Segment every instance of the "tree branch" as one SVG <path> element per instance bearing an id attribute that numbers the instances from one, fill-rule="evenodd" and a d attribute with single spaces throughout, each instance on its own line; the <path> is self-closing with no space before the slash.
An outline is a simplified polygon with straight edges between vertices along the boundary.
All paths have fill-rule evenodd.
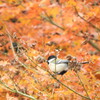
<path id="1" fill-rule="evenodd" d="M 65 29 L 54 22 L 50 17 L 51 16 L 47 16 L 49 15 L 45 12 L 44 13 L 46 14 L 41 16 L 41 17 L 53 25 L 61 29 L 61 30 L 65 30 Z"/>
<path id="2" fill-rule="evenodd" d="M 100 49 L 98 45 L 92 42 L 94 41 L 90 40 L 87 42 L 94 48 L 100 52 Z"/>
<path id="3" fill-rule="evenodd" d="M 96 27 L 95 25 L 88 21 L 79 14 L 77 8 L 74 6 L 76 13 L 80 18 L 90 25 L 94 28 L 98 30 L 99 32 L 100 30 L 100 28 Z"/>
<path id="4" fill-rule="evenodd" d="M 88 93 L 84 85 L 84 84 L 81 79 L 77 71 L 76 74 L 77 76 L 80 81 L 80 82 L 82 85 L 85 91 L 87 96 L 89 97 L 87 98 L 90 98 L 90 100 L 91 100 L 91 99 Z"/>
<path id="5" fill-rule="evenodd" d="M 0 84 L 1 84 L 5 87 L 10 91 L 14 93 L 18 93 L 19 94 L 27 97 L 33 100 L 38 100 L 36 98 L 30 95 L 24 93 L 17 90 L 12 89 L 6 84 L 0 80 Z"/>
<path id="6" fill-rule="evenodd" d="M 83 18 L 78 12 L 77 8 L 74 6 L 76 13 L 80 18 L 90 25 L 94 28 L 98 30 L 99 32 L 100 30 L 100 28 L 97 27 L 90 22 Z M 92 42 L 94 41 L 90 40 L 87 42 L 94 48 L 100 52 L 100 49 L 97 44 L 96 44 Z"/>
<path id="7" fill-rule="evenodd" d="M 50 75 L 51 76 L 58 82 L 65 87 L 76 94 L 82 97 L 83 98 L 90 100 L 92 100 L 90 98 L 82 95 L 77 92 L 66 85 L 59 80 L 53 75 L 49 72 L 48 72 Z"/>

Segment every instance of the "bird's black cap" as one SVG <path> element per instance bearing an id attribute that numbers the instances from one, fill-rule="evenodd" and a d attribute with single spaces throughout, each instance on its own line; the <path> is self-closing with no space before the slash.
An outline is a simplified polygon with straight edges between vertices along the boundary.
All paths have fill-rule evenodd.
<path id="1" fill-rule="evenodd" d="M 49 56 L 47 60 L 49 60 L 53 58 L 58 58 L 56 56 L 52 55 L 50 56 Z"/>
<path id="2" fill-rule="evenodd" d="M 53 58 L 55 58 L 56 60 L 57 57 L 53 55 L 52 55 L 48 57 L 47 62 L 48 64 L 49 62 L 48 61 Z"/>

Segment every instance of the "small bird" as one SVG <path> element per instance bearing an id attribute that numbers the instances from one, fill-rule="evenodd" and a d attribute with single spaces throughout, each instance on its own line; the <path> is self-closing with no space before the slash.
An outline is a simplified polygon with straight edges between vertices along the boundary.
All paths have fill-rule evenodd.
<path id="1" fill-rule="evenodd" d="M 56 56 L 52 55 L 48 57 L 47 62 L 51 71 L 58 75 L 62 75 L 66 73 L 68 70 L 68 63 L 71 61 L 68 60 L 58 59 Z"/>

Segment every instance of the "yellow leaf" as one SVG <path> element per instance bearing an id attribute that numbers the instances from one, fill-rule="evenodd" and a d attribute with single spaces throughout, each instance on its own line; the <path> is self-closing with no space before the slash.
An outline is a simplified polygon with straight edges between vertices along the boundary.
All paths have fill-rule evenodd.
<path id="1" fill-rule="evenodd" d="M 54 8 L 49 8 L 47 11 L 48 15 L 50 16 L 55 17 L 59 14 L 59 8 L 57 7 L 52 7 Z"/>
<path id="2" fill-rule="evenodd" d="M 37 50 L 31 49 L 27 52 L 27 54 L 28 56 L 33 57 L 37 56 L 39 52 Z"/>
<path id="3" fill-rule="evenodd" d="M 68 3 L 70 5 L 76 6 L 76 2 L 73 0 L 69 0 Z"/>
<path id="4" fill-rule="evenodd" d="M 28 24 L 30 21 L 30 19 L 26 19 L 21 17 L 21 18 L 18 19 L 23 25 Z"/>

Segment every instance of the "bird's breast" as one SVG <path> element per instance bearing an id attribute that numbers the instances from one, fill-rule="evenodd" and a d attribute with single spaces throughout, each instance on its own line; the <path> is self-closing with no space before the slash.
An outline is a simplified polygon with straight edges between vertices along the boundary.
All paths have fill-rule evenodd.
<path id="1" fill-rule="evenodd" d="M 66 71 L 68 70 L 68 68 L 67 64 L 63 63 L 64 64 L 56 64 L 53 63 L 49 64 L 49 67 L 51 71 L 61 73 L 59 72 Z"/>

